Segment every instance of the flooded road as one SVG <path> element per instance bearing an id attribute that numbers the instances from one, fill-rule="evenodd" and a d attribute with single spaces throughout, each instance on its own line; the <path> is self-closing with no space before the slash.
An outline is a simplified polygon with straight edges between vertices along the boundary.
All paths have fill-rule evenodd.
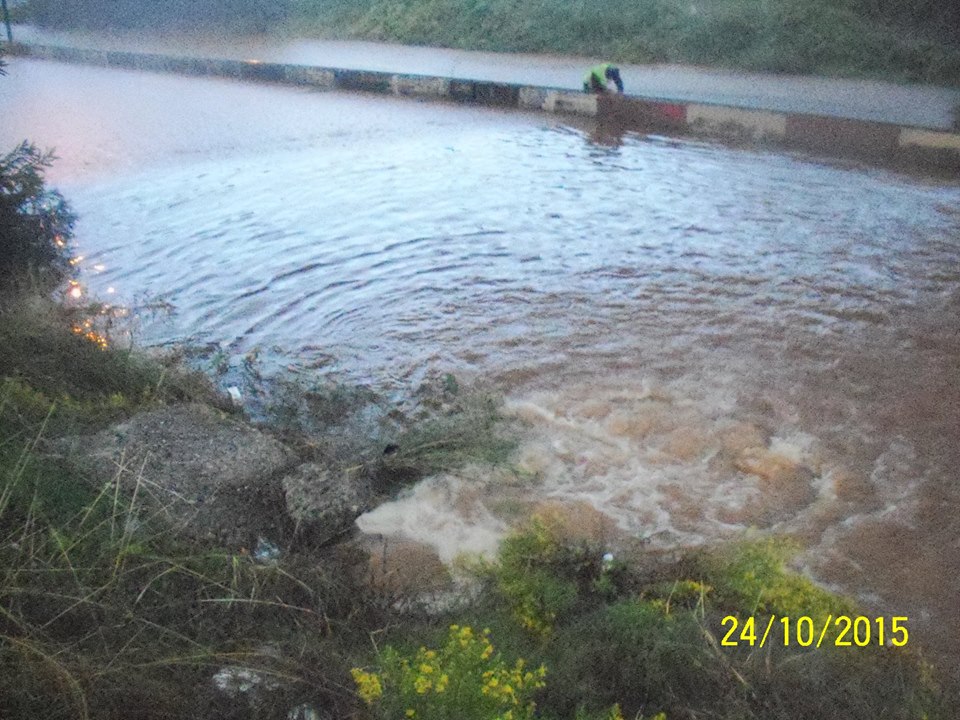
<path id="1" fill-rule="evenodd" d="M 174 305 L 173 316 L 144 325 L 146 340 L 216 343 L 238 356 L 260 347 L 267 361 L 392 390 L 410 388 L 437 371 L 491 382 L 508 396 L 508 410 L 530 424 L 516 462 L 526 483 L 506 485 L 494 477 L 437 477 L 362 519 L 363 528 L 428 543 L 445 559 L 462 550 L 489 547 L 514 518 L 507 501 L 551 500 L 572 509 L 592 507 L 658 548 L 691 545 L 757 528 L 796 535 L 807 544 L 803 566 L 822 582 L 858 596 L 875 612 L 910 616 L 911 631 L 950 658 L 960 649 L 960 186 L 776 154 L 635 135 L 608 146 L 591 141 L 590 128 L 567 128 L 541 116 L 497 113 L 443 105 L 79 68 L 16 60 L 0 86 L 0 139 L 7 147 L 27 135 L 61 155 L 52 175 L 81 216 L 76 241 L 90 292 L 132 303 L 144 295 Z"/>

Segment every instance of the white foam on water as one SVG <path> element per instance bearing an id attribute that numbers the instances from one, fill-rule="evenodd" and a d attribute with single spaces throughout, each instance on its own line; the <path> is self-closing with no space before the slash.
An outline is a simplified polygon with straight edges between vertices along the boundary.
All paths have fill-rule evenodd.
<path id="1" fill-rule="evenodd" d="M 632 387 L 624 384 L 615 389 L 567 386 L 558 391 L 542 391 L 508 399 L 503 413 L 522 422 L 522 441 L 511 462 L 515 476 L 524 478 L 522 486 L 510 485 L 511 497 L 531 508 L 544 501 L 558 502 L 572 513 L 588 505 L 611 519 L 620 530 L 664 548 L 693 545 L 741 532 L 751 527 L 768 528 L 799 518 L 827 492 L 816 438 L 787 427 L 766 428 L 739 407 L 722 388 L 680 384 L 662 386 L 645 379 Z M 395 536 L 430 544 L 447 563 L 461 552 L 491 554 L 509 526 L 529 516 L 505 517 L 495 509 L 505 494 L 500 473 L 474 473 L 470 479 L 448 475 L 427 479 L 403 496 L 361 517 L 357 523 L 364 532 Z"/>
<path id="2" fill-rule="evenodd" d="M 425 479 L 393 501 L 383 504 L 359 517 L 356 522 L 361 531 L 369 535 L 382 535 L 402 538 L 418 542 L 433 548 L 444 563 L 449 564 L 460 554 L 465 553 L 493 556 L 507 527 L 492 515 L 480 501 L 475 488 L 469 487 L 463 479 L 448 474 Z"/>
<path id="3" fill-rule="evenodd" d="M 870 479 L 885 504 L 885 514 L 896 514 L 906 521 L 912 515 L 918 495 L 917 491 L 924 479 L 925 471 L 921 468 L 917 453 L 913 445 L 903 437 L 897 437 L 883 453 L 876 460 Z"/>

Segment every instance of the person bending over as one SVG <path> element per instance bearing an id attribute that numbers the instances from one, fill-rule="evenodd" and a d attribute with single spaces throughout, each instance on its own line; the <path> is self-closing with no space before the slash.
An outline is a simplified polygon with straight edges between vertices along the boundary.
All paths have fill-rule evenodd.
<path id="1" fill-rule="evenodd" d="M 612 81 L 621 95 L 624 91 L 624 87 L 620 75 L 619 69 L 611 63 L 603 63 L 590 69 L 585 77 L 583 86 L 584 92 L 602 94 L 608 92 L 608 83 Z"/>

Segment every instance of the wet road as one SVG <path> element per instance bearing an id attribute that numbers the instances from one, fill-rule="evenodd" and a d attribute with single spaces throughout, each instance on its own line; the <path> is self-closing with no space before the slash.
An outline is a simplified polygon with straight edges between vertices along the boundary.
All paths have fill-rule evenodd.
<path id="1" fill-rule="evenodd" d="M 580 89 L 586 69 L 606 59 L 534 54 L 507 54 L 409 46 L 358 41 L 272 38 L 260 36 L 225 40 L 212 37 L 178 37 L 130 34 L 121 36 L 94 33 L 45 31 L 20 25 L 13 30 L 19 41 L 203 57 L 249 59 L 320 66 L 454 77 L 574 89 Z M 833 116 L 947 130 L 959 123 L 960 89 L 864 80 L 766 74 L 669 64 L 621 65 L 628 94 L 682 102 L 712 103 L 772 111 Z"/>

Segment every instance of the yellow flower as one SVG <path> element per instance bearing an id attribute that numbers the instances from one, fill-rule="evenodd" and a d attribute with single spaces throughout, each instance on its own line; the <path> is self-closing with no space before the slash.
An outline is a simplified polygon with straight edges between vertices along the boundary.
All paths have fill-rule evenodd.
<path id="1" fill-rule="evenodd" d="M 412 708 L 408 708 L 406 711 L 405 716 L 408 718 L 414 718 L 416 714 L 416 711 Z"/>
<path id="2" fill-rule="evenodd" d="M 383 691 L 379 676 L 375 673 L 368 673 L 358 668 L 352 668 L 351 673 L 357 687 L 357 692 L 360 697 L 366 704 L 371 705 L 382 696 Z"/>
<path id="3" fill-rule="evenodd" d="M 624 720 L 621 709 L 618 703 L 612 706 L 606 715 L 605 720 Z M 651 720 L 657 720 L 658 715 Z M 661 720 L 665 720 L 665 718 L 661 718 Z"/>
<path id="4" fill-rule="evenodd" d="M 427 693 L 431 687 L 432 683 L 429 679 L 421 675 L 414 680 L 414 688 L 417 693 L 422 695 Z"/>

